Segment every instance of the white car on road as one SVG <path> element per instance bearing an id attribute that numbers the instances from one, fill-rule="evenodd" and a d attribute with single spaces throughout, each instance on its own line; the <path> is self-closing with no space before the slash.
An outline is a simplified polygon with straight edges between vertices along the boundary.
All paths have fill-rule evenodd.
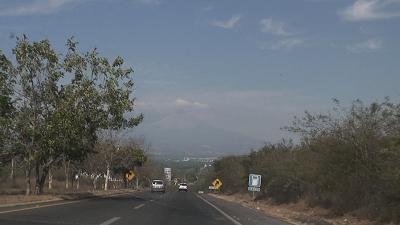
<path id="1" fill-rule="evenodd" d="M 151 192 L 161 192 L 165 193 L 166 187 L 165 189 L 165 185 L 163 181 L 164 180 L 153 180 L 152 183 L 151 188 Z"/>
<path id="2" fill-rule="evenodd" d="M 178 190 L 181 191 L 186 191 L 187 193 L 188 189 L 188 185 L 185 183 L 180 183 L 178 186 Z"/>

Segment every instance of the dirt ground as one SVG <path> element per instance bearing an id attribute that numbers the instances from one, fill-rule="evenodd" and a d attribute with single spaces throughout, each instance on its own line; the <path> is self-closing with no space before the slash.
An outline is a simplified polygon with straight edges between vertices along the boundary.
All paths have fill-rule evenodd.
<path id="1" fill-rule="evenodd" d="M 2 205 L 16 203 L 29 202 L 33 202 L 49 200 L 60 200 L 62 199 L 58 197 L 53 195 L 31 195 L 27 196 L 23 195 L 0 195 L 0 206 Z"/>
<path id="2" fill-rule="evenodd" d="M 269 215 L 273 217 L 278 218 L 296 225 L 384 225 L 380 222 L 377 222 L 361 219 L 355 217 L 350 215 L 338 216 L 333 216 L 329 210 L 317 207 L 311 208 L 306 205 L 305 202 L 301 202 L 290 204 L 283 204 L 277 205 L 268 200 L 258 200 L 254 202 L 251 199 L 249 194 L 235 194 L 231 195 L 213 194 L 208 194 L 218 198 L 233 202 L 237 202 L 246 207 L 253 208 L 264 212 Z"/>
<path id="3" fill-rule="evenodd" d="M 73 192 L 69 193 L 60 193 L 37 195 L 30 195 L 28 196 L 20 194 L 16 195 L 0 195 L 0 207 L 7 204 L 24 203 L 53 200 L 70 200 L 100 196 L 122 193 L 130 191 L 134 192 L 133 191 L 135 190 L 130 190 L 123 189 L 119 190 L 110 190 L 106 191 L 102 190 L 98 191 Z"/>

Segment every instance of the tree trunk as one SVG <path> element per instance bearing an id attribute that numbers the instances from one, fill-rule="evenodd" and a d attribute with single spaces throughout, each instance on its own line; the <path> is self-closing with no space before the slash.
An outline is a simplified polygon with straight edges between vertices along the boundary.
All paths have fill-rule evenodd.
<path id="1" fill-rule="evenodd" d="M 14 169 L 15 165 L 14 166 L 15 162 L 13 157 L 11 160 L 11 169 L 10 176 L 10 180 L 14 181 L 15 179 Z"/>
<path id="2" fill-rule="evenodd" d="M 37 194 L 38 195 L 43 193 L 43 189 L 46 179 L 47 176 L 49 172 L 49 166 L 44 166 L 42 169 L 42 171 L 40 171 L 40 165 L 36 165 L 35 168 L 36 181 L 35 184 L 35 194 Z"/>
<path id="3" fill-rule="evenodd" d="M 39 191 L 40 187 L 40 168 L 38 164 L 36 164 L 35 167 L 35 188 L 34 192 L 35 191 L 34 193 L 37 194 L 35 195 L 40 194 L 39 192 L 41 191 Z"/>
<path id="4" fill-rule="evenodd" d="M 51 190 L 52 190 L 53 177 L 52 173 L 52 169 L 50 167 L 49 171 L 48 180 L 48 189 Z"/>
<path id="5" fill-rule="evenodd" d="M 30 168 L 26 168 L 25 171 L 25 185 L 26 183 L 25 195 L 30 195 L 31 191 L 31 187 L 30 178 L 31 170 Z"/>
<path id="6" fill-rule="evenodd" d="M 110 167 L 108 163 L 107 164 L 107 169 L 106 176 L 105 180 L 104 189 L 105 190 L 107 191 L 108 189 L 108 185 L 110 174 Z"/>
<path id="7" fill-rule="evenodd" d="M 93 180 L 93 189 L 96 190 L 97 188 L 97 182 L 98 176 L 96 175 Z"/>
<path id="8" fill-rule="evenodd" d="M 77 178 L 77 182 L 76 189 L 79 190 L 80 186 L 80 171 L 78 171 Z"/>
<path id="9" fill-rule="evenodd" d="M 74 186 L 75 178 L 73 175 L 71 178 L 71 188 L 73 191 Z"/>
<path id="10" fill-rule="evenodd" d="M 42 194 L 43 193 L 43 189 L 45 184 L 46 178 L 48 177 L 49 171 L 49 167 L 47 166 L 42 169 L 42 173 L 39 181 L 39 187 L 38 192 L 39 190 L 38 194 Z"/>
<path id="11" fill-rule="evenodd" d="M 125 175 L 123 178 L 124 188 L 128 188 L 128 182 L 126 178 L 125 179 Z"/>
<path id="12" fill-rule="evenodd" d="M 137 166 L 135 166 L 135 170 L 136 180 L 136 188 L 138 191 L 139 187 L 139 167 Z"/>
<path id="13" fill-rule="evenodd" d="M 64 165 L 65 181 L 65 189 L 69 189 L 69 173 L 70 161 L 68 160 L 64 160 Z"/>

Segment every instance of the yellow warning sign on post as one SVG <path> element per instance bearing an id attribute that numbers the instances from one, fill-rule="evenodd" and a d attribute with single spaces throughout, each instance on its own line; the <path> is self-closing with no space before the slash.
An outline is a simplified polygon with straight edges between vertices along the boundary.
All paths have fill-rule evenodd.
<path id="1" fill-rule="evenodd" d="M 135 173 L 133 171 L 129 171 L 125 173 L 125 177 L 128 181 L 132 181 L 135 177 Z"/>
<path id="2" fill-rule="evenodd" d="M 212 183 L 212 184 L 214 187 L 214 188 L 218 190 L 222 185 L 223 184 L 222 181 L 217 178 L 218 179 L 215 179 Z"/>

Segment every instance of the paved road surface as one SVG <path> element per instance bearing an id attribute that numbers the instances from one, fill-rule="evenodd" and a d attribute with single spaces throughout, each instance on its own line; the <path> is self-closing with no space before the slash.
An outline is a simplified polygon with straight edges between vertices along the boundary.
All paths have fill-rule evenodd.
<path id="1" fill-rule="evenodd" d="M 9 225 L 87 225 L 165 225 L 287 225 L 289 224 L 269 217 L 255 210 L 246 208 L 234 203 L 228 202 L 205 195 L 198 195 L 190 192 L 186 193 L 171 192 L 164 194 L 160 193 L 140 192 L 136 192 L 107 198 L 89 199 L 78 201 L 67 201 L 28 206 L 13 208 L 0 208 L 0 224 Z"/>

